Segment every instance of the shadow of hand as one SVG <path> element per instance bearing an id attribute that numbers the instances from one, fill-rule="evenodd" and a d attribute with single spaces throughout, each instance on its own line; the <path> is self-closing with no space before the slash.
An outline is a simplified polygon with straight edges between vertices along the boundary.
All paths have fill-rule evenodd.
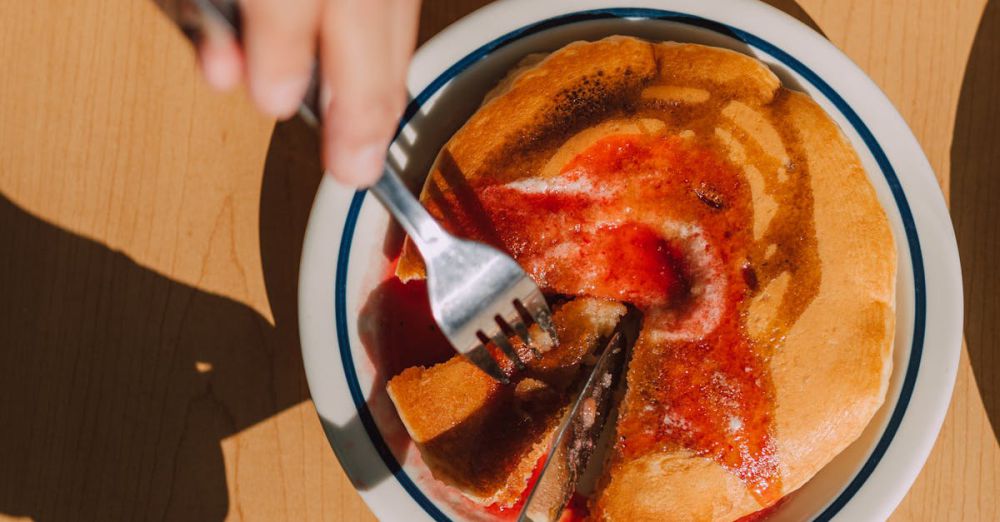
<path id="1" fill-rule="evenodd" d="M 0 195 L 0 240 L 14 247 L 0 254 L 0 285 L 5 297 L 0 302 L 0 416 L 0 459 L 6 479 L 0 481 L 0 512 L 43 520 L 100 520 L 117 519 L 222 520 L 229 509 L 226 475 L 220 441 L 308 398 L 298 341 L 296 298 L 298 263 L 309 207 L 320 177 L 319 167 L 302 164 L 317 156 L 301 149 L 310 145 L 299 122 L 279 125 L 266 165 L 261 200 L 261 243 L 264 274 L 274 325 L 246 305 L 173 281 L 98 243 L 60 229 L 35 217 Z"/>

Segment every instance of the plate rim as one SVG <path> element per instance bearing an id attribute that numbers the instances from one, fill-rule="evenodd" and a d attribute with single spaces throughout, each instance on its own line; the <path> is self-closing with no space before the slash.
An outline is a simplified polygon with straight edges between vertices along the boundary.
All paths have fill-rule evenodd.
<path id="1" fill-rule="evenodd" d="M 924 334 L 927 330 L 927 295 L 926 286 L 927 280 L 924 274 L 924 254 L 921 248 L 921 230 L 914 215 L 909 207 L 908 193 L 882 146 L 851 104 L 842 98 L 838 92 L 803 62 L 767 40 L 747 30 L 738 28 L 728 23 L 724 23 L 715 18 L 710 19 L 690 12 L 679 12 L 676 5 L 670 5 L 671 9 L 640 7 L 608 7 L 593 9 L 581 8 L 580 4 L 610 4 L 621 5 L 622 2 L 577 2 L 573 5 L 565 5 L 562 13 L 555 16 L 542 18 L 529 25 L 520 27 L 488 42 L 448 67 L 425 87 L 409 106 L 402 122 L 401 127 L 416 113 L 420 105 L 451 78 L 479 59 L 500 47 L 526 35 L 552 27 L 586 20 L 588 16 L 615 17 L 627 17 L 634 16 L 646 18 L 680 17 L 676 18 L 665 18 L 671 21 L 698 21 L 693 25 L 707 24 L 712 27 L 702 27 L 713 30 L 724 29 L 739 36 L 737 38 L 778 58 L 783 55 L 791 61 L 780 60 L 806 78 L 830 100 L 851 123 L 863 140 L 876 160 L 892 191 L 895 202 L 907 233 L 907 242 L 911 252 L 915 279 L 914 312 L 914 334 L 910 360 L 908 361 L 899 400 L 873 452 L 866 460 L 865 464 L 848 486 L 823 512 L 817 519 L 825 520 L 831 518 L 844 507 L 864 484 L 884 457 L 900 428 L 917 384 L 917 380 L 926 345 Z M 311 351 L 315 349 L 330 349 L 329 345 L 317 348 L 314 343 L 307 342 L 307 338 L 311 340 L 314 336 L 305 334 L 309 327 L 311 314 L 301 313 L 306 310 L 304 301 L 308 291 L 311 271 L 314 265 L 307 262 L 307 258 L 312 258 L 311 252 L 316 250 L 311 247 L 317 234 L 314 219 L 320 206 L 329 199 L 324 195 L 337 188 L 331 188 L 329 181 L 325 179 L 317 196 L 307 229 L 306 242 L 303 248 L 303 266 L 300 272 L 300 328 L 302 335 L 302 348 L 310 387 L 317 405 L 317 411 L 322 415 L 321 403 L 325 401 L 324 395 L 315 391 L 314 382 L 321 374 L 328 376 L 331 368 L 318 369 L 309 363 Z M 787 15 L 763 4 L 753 7 L 760 15 L 761 8 L 774 11 L 761 16 L 773 17 L 777 13 L 782 18 L 784 23 L 792 22 L 809 33 L 811 37 L 821 39 L 821 47 L 828 46 L 854 69 L 854 73 L 871 85 L 861 86 L 874 90 L 884 99 L 876 100 L 878 105 L 895 115 L 906 130 L 906 135 L 901 137 L 903 143 L 896 148 L 915 148 L 923 164 L 918 174 L 907 174 L 911 177 L 921 175 L 932 179 L 941 207 L 945 206 L 929 163 L 912 134 L 902 121 L 896 110 L 866 75 L 837 50 L 826 40 Z M 951 394 L 960 346 L 961 330 L 959 325 L 957 349 L 952 349 L 953 363 L 942 368 L 947 386 L 943 401 L 939 400 L 934 411 L 929 412 L 933 436 L 923 437 L 931 439 L 929 443 L 915 449 L 919 458 L 913 460 L 920 463 L 916 467 L 917 471 L 908 474 L 905 484 L 900 484 L 896 489 L 895 499 L 883 504 L 889 506 L 883 510 L 891 511 L 906 492 L 925 461 L 943 420 Z M 476 18 L 484 18 L 502 7 L 508 9 L 519 6 L 523 10 L 530 0 L 510 0 L 490 5 L 462 19 L 443 31 L 419 50 L 414 59 L 414 69 L 428 68 L 425 57 L 434 55 L 436 49 L 446 45 L 455 45 L 454 40 L 459 29 L 473 27 Z M 352 232 L 351 214 L 356 215 L 364 199 L 364 192 L 357 192 L 351 198 L 345 221 L 345 229 L 351 233 L 341 236 L 336 258 L 337 262 L 336 279 L 341 282 L 346 278 L 347 262 Z M 346 357 L 350 362 L 349 342 L 346 329 L 337 315 L 337 340 L 343 358 L 346 346 Z M 433 502 L 424 498 L 425 502 L 420 501 L 421 494 L 416 486 L 411 484 L 420 496 L 413 500 L 422 507 L 428 515 L 436 519 L 447 518 L 434 506 Z M 945 248 L 941 250 L 945 257 L 954 258 L 949 271 L 953 277 L 958 262 L 957 248 L 954 244 L 954 234 L 950 233 L 951 248 Z M 345 314 L 342 286 L 335 293 L 334 313 Z M 374 501 L 374 494 L 362 491 L 362 495 L 375 512 L 382 518 L 383 511 Z M 928 195 L 922 187 L 910 187 L 912 192 L 921 192 L 920 199 L 925 203 L 935 203 L 933 194 Z M 358 407 L 358 394 L 361 398 L 360 409 L 364 409 L 364 395 L 358 390 L 350 389 L 356 407 Z M 393 462 L 397 471 L 402 472 L 401 468 L 392 455 L 388 452 L 389 461 L 383 462 L 393 473 Z M 961 280 L 959 274 L 958 278 L 958 324 L 961 325 Z M 340 458 L 342 451 L 338 451 L 338 441 L 328 432 L 329 441 Z M 729 3 L 748 9 L 754 2 L 743 2 L 735 0 Z M 342 365 L 342 372 L 353 373 L 353 365 Z M 946 211 L 944 215 L 949 233 L 951 229 L 950 219 Z M 946 326 L 950 319 L 954 325 L 954 317 L 940 319 Z M 387 455 L 380 449 L 375 447 L 385 461 Z M 631 5 L 654 2 L 635 1 L 627 4 Z M 397 486 L 409 490 L 404 482 Z M 941 402 L 945 403 L 943 410 L 939 407 Z M 680 1 L 671 4 L 682 4 L 686 2 Z M 655 4 L 662 7 L 664 3 L 660 2 Z M 942 391 L 939 383 L 937 391 Z M 581 17 L 576 19 L 570 19 L 574 16 Z M 350 381 L 351 375 L 346 375 Z M 350 469 L 344 469 L 350 474 Z M 950 297 L 954 298 L 955 291 Z M 795 67 L 792 63 L 801 67 Z"/>

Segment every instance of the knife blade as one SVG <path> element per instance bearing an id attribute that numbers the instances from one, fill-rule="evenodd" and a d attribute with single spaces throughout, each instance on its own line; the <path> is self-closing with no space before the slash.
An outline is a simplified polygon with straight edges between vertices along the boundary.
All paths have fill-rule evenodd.
<path id="1" fill-rule="evenodd" d="M 626 341 L 620 325 L 598 356 L 597 362 L 593 367 L 564 417 L 552 441 L 543 467 L 533 488 L 529 494 L 517 521 L 541 522 L 557 520 L 570 500 L 595 448 L 595 443 L 605 424 L 610 410 L 612 396 L 626 357 Z"/>

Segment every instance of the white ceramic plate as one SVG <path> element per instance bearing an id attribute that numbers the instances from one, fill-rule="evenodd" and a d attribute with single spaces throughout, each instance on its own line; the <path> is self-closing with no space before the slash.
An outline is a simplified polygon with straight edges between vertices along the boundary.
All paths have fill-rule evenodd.
<path id="1" fill-rule="evenodd" d="M 531 52 L 554 50 L 572 41 L 625 33 L 653 40 L 686 41 L 728 47 L 754 56 L 769 65 L 788 87 L 808 92 L 839 124 L 858 152 L 892 224 L 899 256 L 896 338 L 893 373 L 886 403 L 860 438 L 770 516 L 769 520 L 884 520 L 904 496 L 930 452 L 949 403 L 961 346 L 962 296 L 958 254 L 949 216 L 931 168 L 909 128 L 876 85 L 832 44 L 796 20 L 764 4 L 746 0 L 660 0 L 545 2 L 533 0 L 508 0 L 489 5 L 449 27 L 417 51 L 407 82 L 413 100 L 389 155 L 412 181 L 423 178 L 439 148 L 479 105 L 483 96 L 519 58 Z M 478 514 L 459 495 L 434 481 L 407 437 L 384 391 L 384 379 L 359 337 L 359 311 L 374 288 L 387 276 L 389 260 L 384 252 L 389 221 L 386 212 L 363 192 L 354 192 L 324 178 L 313 206 L 304 246 L 299 289 L 301 343 L 311 393 L 329 439 L 348 475 L 380 520 L 470 519 Z"/>

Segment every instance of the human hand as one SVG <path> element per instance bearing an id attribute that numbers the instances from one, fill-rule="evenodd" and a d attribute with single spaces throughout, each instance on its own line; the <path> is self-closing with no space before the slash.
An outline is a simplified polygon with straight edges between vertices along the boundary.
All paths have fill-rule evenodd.
<path id="1" fill-rule="evenodd" d="M 229 90 L 246 80 L 255 103 L 266 113 L 281 119 L 294 116 L 307 88 L 318 49 L 322 82 L 320 107 L 323 112 L 323 155 L 325 168 L 339 181 L 353 186 L 366 186 L 374 183 L 381 174 L 386 148 L 406 102 L 405 80 L 408 65 L 415 44 L 420 0 L 241 0 L 243 27 L 243 49 L 229 31 L 211 24 L 205 30 L 199 50 L 201 68 L 208 83 L 219 90 Z"/>

